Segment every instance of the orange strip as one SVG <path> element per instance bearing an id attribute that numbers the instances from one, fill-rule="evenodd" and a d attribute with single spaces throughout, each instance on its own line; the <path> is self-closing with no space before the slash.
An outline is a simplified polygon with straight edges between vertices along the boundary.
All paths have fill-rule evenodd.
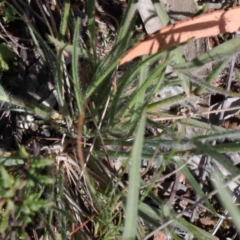
<path id="1" fill-rule="evenodd" d="M 161 50 L 161 51 L 166 49 L 172 46 L 177 44 L 182 43 L 192 38 L 197 39 L 201 38 L 208 37 L 222 33 L 228 32 L 232 33 L 240 29 L 240 6 L 225 10 L 219 10 L 204 14 L 190 19 L 184 20 L 175 24 L 170 25 L 163 28 L 157 32 L 146 37 L 143 41 L 139 43 L 128 51 L 126 55 L 120 60 L 120 65 L 121 65 L 135 58 L 146 54 L 149 55 L 153 54 Z"/>

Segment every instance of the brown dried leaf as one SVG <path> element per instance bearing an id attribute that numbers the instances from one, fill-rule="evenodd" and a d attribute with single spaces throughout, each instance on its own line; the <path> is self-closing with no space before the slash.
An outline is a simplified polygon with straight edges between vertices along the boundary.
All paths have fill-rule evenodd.
<path id="1" fill-rule="evenodd" d="M 240 6 L 225 10 L 221 10 L 215 11 L 208 13 L 189 19 L 181 21 L 175 24 L 170 25 L 163 28 L 154 34 L 150 35 L 144 40 L 129 50 L 125 56 L 120 60 L 120 65 L 121 65 L 135 58 L 146 54 L 149 55 L 153 54 L 161 50 L 161 51 L 166 49 L 172 46 L 177 44 L 182 43 L 192 38 L 196 39 L 208 37 L 227 32 L 232 32 L 236 31 L 240 29 L 240 24 L 239 20 L 240 12 Z"/>

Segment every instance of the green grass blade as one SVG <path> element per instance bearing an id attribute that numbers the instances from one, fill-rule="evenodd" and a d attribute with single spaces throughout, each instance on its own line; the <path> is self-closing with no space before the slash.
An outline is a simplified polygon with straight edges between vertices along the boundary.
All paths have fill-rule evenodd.
<path id="1" fill-rule="evenodd" d="M 63 15 L 61 20 L 60 29 L 60 37 L 59 35 L 60 40 L 63 40 L 66 33 L 68 21 L 69 16 L 70 12 L 70 2 L 69 0 L 65 0 L 64 3 L 64 10 Z"/>
<path id="2" fill-rule="evenodd" d="M 62 67 L 62 58 L 63 50 L 65 49 L 60 49 L 62 50 L 58 51 L 57 58 L 56 68 L 55 75 L 55 83 L 57 94 L 57 100 L 60 108 L 63 109 L 64 105 L 64 94 L 63 90 Z"/>
<path id="3" fill-rule="evenodd" d="M 240 174 L 239 168 L 238 170 L 224 155 L 223 155 L 215 150 L 210 146 L 202 143 L 199 141 L 193 140 L 193 142 L 196 146 L 207 154 L 212 157 L 228 171 L 232 174 L 233 178 L 234 177 Z"/>
<path id="4" fill-rule="evenodd" d="M 213 236 L 209 233 L 193 225 L 188 222 L 183 218 L 178 218 L 179 223 L 185 227 L 190 233 L 194 234 L 195 237 L 197 237 L 197 239 L 202 240 L 215 240 L 216 238 L 217 237 Z"/>
<path id="5" fill-rule="evenodd" d="M 227 64 L 228 63 L 228 59 L 226 60 L 221 62 L 217 64 L 217 65 L 211 72 L 206 79 L 206 82 L 210 84 L 214 81 L 219 74 Z M 198 87 L 195 91 L 196 95 L 200 95 L 204 92 L 205 88 L 203 87 Z"/>
<path id="6" fill-rule="evenodd" d="M 205 140 L 209 141 L 216 140 L 221 140 L 225 138 L 228 138 L 233 140 L 234 139 L 239 139 L 240 137 L 240 132 L 238 131 L 223 131 L 225 132 L 220 132 L 212 134 L 205 135 L 203 136 L 199 136 L 194 138 L 193 141 L 207 141 Z"/>
<path id="7" fill-rule="evenodd" d="M 186 75 L 189 75 L 190 80 L 196 84 L 202 87 L 203 89 L 203 87 L 210 90 L 214 93 L 216 93 L 228 96 L 235 97 L 240 97 L 240 94 L 232 91 L 228 91 L 223 89 L 219 87 L 215 87 L 207 82 L 204 82 L 200 80 L 195 76 L 186 73 Z"/>
<path id="8" fill-rule="evenodd" d="M 144 101 L 145 91 L 146 89 L 140 92 L 139 93 L 135 99 L 134 104 L 133 114 L 131 119 L 129 123 L 129 128 L 136 126 L 135 124 L 137 123 L 141 116 L 143 109 Z M 139 81 L 138 85 L 140 89 L 141 87 L 141 85 L 145 83 L 143 82 L 146 80 L 148 73 L 148 64 L 145 64 L 140 70 L 140 74 Z M 143 59 L 144 61 L 146 58 L 146 56 L 144 56 Z"/>
<path id="9" fill-rule="evenodd" d="M 201 66 L 208 63 L 212 62 L 216 62 L 230 58 L 240 51 L 240 43 L 238 38 L 234 38 L 222 44 L 203 54 L 189 62 L 183 64 L 181 63 L 175 66 L 174 68 L 176 71 L 183 72 L 187 72 L 192 71 L 199 68 Z"/>
<path id="10" fill-rule="evenodd" d="M 164 27 L 165 25 L 166 27 L 169 22 L 170 21 L 168 16 L 166 12 L 159 1 L 160 0 L 152 0 L 154 7 L 159 18 L 163 27 Z"/>
<path id="11" fill-rule="evenodd" d="M 171 105 L 178 103 L 180 101 L 184 100 L 186 98 L 186 94 L 184 93 L 180 94 L 179 94 L 175 96 L 170 97 L 160 101 L 158 101 L 148 105 L 147 109 L 148 113 L 153 113 L 158 110 L 162 108 L 162 107 L 166 107 L 165 108 L 170 106 Z"/>
<path id="12" fill-rule="evenodd" d="M 205 196 L 204 192 L 202 191 L 201 187 L 197 181 L 195 179 L 187 167 L 186 166 L 181 169 L 181 170 L 186 177 L 193 188 L 198 196 L 200 196 L 200 198 L 204 198 Z M 214 214 L 215 210 L 207 198 L 205 201 L 204 201 L 207 207 L 208 207 Z M 180 160 L 179 161 L 175 161 L 178 167 L 182 167 L 184 164 L 184 162 Z"/>
<path id="13" fill-rule="evenodd" d="M 81 94 L 80 84 L 79 73 L 78 69 L 79 69 L 78 55 L 76 50 L 78 45 L 79 34 L 80 24 L 79 19 L 76 21 L 75 28 L 73 41 L 73 45 L 72 64 L 72 73 L 74 88 L 74 93 L 78 110 L 79 114 L 81 112 L 83 104 L 83 102 Z"/>
<path id="14" fill-rule="evenodd" d="M 120 25 L 120 29 L 118 34 L 117 43 L 118 43 L 122 42 L 126 35 L 127 36 L 128 36 L 130 31 L 131 31 L 136 14 L 137 5 L 137 1 L 133 0 L 129 0 L 127 5 L 128 5 L 126 12 L 124 16 Z M 123 50 L 124 50 L 126 46 L 123 46 Z"/>
<path id="15" fill-rule="evenodd" d="M 222 133 L 229 131 L 227 130 L 226 129 L 222 127 L 209 124 L 198 120 L 193 118 L 186 118 L 188 119 L 183 119 L 179 121 L 180 123 L 185 125 L 188 126 L 204 129 L 208 130 L 213 133 L 213 132 Z M 202 136 L 203 138 L 207 136 Z"/>
<path id="16" fill-rule="evenodd" d="M 4 95 L 0 95 L 0 101 L 11 104 L 22 108 L 31 113 L 35 114 L 41 118 L 44 119 L 59 119 L 59 121 L 62 117 L 60 114 L 51 108 L 43 105 L 35 104 L 34 103 L 30 101 L 26 102 L 20 99 L 18 99 L 12 96 Z"/>
<path id="17" fill-rule="evenodd" d="M 171 57 L 169 57 L 166 61 L 161 64 L 153 73 L 152 72 L 149 78 L 147 75 L 146 75 L 144 79 L 141 80 L 141 86 L 139 81 L 139 88 L 133 96 L 128 106 L 125 106 L 126 110 L 125 111 L 122 115 L 123 117 L 128 114 L 129 114 L 129 110 L 132 111 L 133 104 L 134 105 L 136 105 L 136 102 L 139 97 L 140 96 L 144 96 L 147 89 L 148 88 L 152 85 L 153 85 L 153 81 L 160 75 L 162 77 L 158 79 L 163 79 L 164 71 L 166 67 L 169 63 L 171 61 Z M 158 85 L 158 87 L 161 83 L 161 81 L 160 81 L 155 85 Z M 152 92 L 150 98 L 153 98 L 153 94 Z M 140 76 L 141 78 L 141 73 L 142 69 L 140 72 Z M 144 66 L 147 68 L 147 65 Z M 141 69 L 144 68 L 143 66 Z M 145 72 L 147 71 L 145 70 L 144 70 Z"/>
<path id="18" fill-rule="evenodd" d="M 158 53 L 151 56 L 142 61 L 142 62 L 135 65 L 121 77 L 118 81 L 119 81 L 119 85 L 117 89 L 117 92 L 115 93 L 112 101 L 110 113 L 111 113 L 110 120 L 111 118 L 111 122 L 115 116 L 117 110 L 118 114 L 122 116 L 122 111 L 125 111 L 127 105 L 131 100 L 131 96 L 124 104 L 124 106 L 122 103 L 121 96 L 125 95 L 124 94 L 124 90 L 125 90 L 130 86 L 134 84 L 134 78 L 145 65 L 151 64 L 153 63 L 162 57 L 166 56 L 167 52 L 168 51 L 163 51 L 165 52 Z M 157 85 L 161 83 L 160 78 L 158 79 L 160 79 Z M 161 68 L 159 72 L 163 71 L 161 70 Z"/>
<path id="19" fill-rule="evenodd" d="M 149 205 L 142 202 L 139 205 L 139 214 L 144 220 L 145 221 L 151 224 L 156 227 L 160 226 L 159 225 L 159 221 L 162 220 L 161 217 L 161 211 L 158 209 L 154 209 L 154 208 L 149 206 Z"/>
<path id="20" fill-rule="evenodd" d="M 105 82 L 107 87 L 111 83 L 108 77 L 116 68 L 118 64 L 120 58 L 123 53 L 121 52 L 121 48 L 120 44 L 114 47 L 109 54 L 99 65 L 96 70 L 89 87 L 88 88 L 86 92 L 86 99 L 90 97 L 92 94 L 98 90 L 100 85 L 104 85 Z"/>
<path id="21" fill-rule="evenodd" d="M 74 45 L 63 43 L 65 42 L 62 42 L 55 38 L 49 35 L 48 34 L 48 38 L 55 46 L 56 47 L 60 49 L 63 49 L 72 54 L 73 54 L 74 49 L 75 50 L 77 55 L 80 57 L 88 57 L 87 51 L 83 48 L 77 46 L 77 47 L 72 46 Z"/>
<path id="22" fill-rule="evenodd" d="M 88 0 L 87 3 L 87 8 L 88 24 L 88 28 L 90 36 L 90 43 L 92 50 L 93 54 L 93 58 L 94 62 L 97 60 L 96 51 L 96 37 L 95 20 L 95 4 L 99 4 L 97 3 L 99 2 L 95 3 L 95 0 Z"/>
<path id="23" fill-rule="evenodd" d="M 127 198 L 126 215 L 125 219 L 123 235 L 122 239 L 135 239 L 137 231 L 138 213 L 139 187 L 140 189 L 140 169 L 142 150 L 144 138 L 146 119 L 146 114 L 147 113 L 143 112 L 138 126 L 132 151 L 129 166 L 129 185 Z"/>
<path id="24" fill-rule="evenodd" d="M 232 202 L 232 198 L 226 188 L 221 188 L 224 184 L 221 179 L 222 178 L 218 176 L 217 173 L 213 172 L 213 178 L 217 180 L 215 181 L 214 181 L 218 190 L 219 189 L 218 193 L 220 197 L 220 200 L 225 209 L 228 210 L 229 213 L 228 213 L 232 218 L 232 220 L 239 233 L 240 231 L 240 217 L 239 219 L 240 213 L 239 208 Z"/>

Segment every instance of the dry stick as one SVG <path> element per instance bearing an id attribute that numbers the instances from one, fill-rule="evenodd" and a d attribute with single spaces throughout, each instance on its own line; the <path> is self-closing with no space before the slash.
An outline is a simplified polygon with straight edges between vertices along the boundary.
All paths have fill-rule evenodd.
<path id="1" fill-rule="evenodd" d="M 213 214 L 221 219 L 225 220 L 227 219 L 231 219 L 226 216 L 220 214 L 216 212 L 217 213 L 214 213 L 208 208 L 202 204 L 198 204 L 198 208 L 199 207 L 207 211 L 212 214 Z M 190 204 L 195 204 L 195 201 L 187 198 L 185 197 L 181 197 L 176 195 L 176 198 L 180 200 L 188 202 Z"/>
<path id="2" fill-rule="evenodd" d="M 240 23 L 239 19 L 240 11 L 240 7 L 235 7 L 227 10 L 220 10 L 208 13 L 173 24 L 163 28 L 154 34 L 148 36 L 143 41 L 139 43 L 128 51 L 126 55 L 121 59 L 119 64 L 121 65 L 138 57 L 145 55 L 151 55 L 161 50 L 161 51 L 166 49 L 174 45 L 185 42 L 191 38 L 196 39 L 208 37 L 222 33 L 228 32 L 232 33 L 240 29 Z"/>
<path id="3" fill-rule="evenodd" d="M 177 171 L 175 175 L 175 180 L 173 186 L 171 190 L 170 196 L 168 200 L 168 204 L 171 206 L 173 204 L 175 196 L 176 196 L 176 193 L 179 187 L 179 181 L 181 176 L 181 172 L 179 171 Z"/>
<path id="4" fill-rule="evenodd" d="M 212 231 L 212 235 L 214 236 L 217 232 L 221 225 L 224 220 L 224 218 L 220 217 L 216 224 L 215 225 Z M 235 196 L 233 196 L 232 201 L 233 205 L 237 199 L 237 197 Z M 228 214 L 228 210 L 225 210 L 223 216 L 226 218 Z"/>
<path id="5" fill-rule="evenodd" d="M 197 116 L 210 114 L 215 113 L 225 112 L 227 111 L 240 110 L 240 106 L 236 106 L 238 107 L 233 107 L 222 109 L 213 110 L 209 111 L 205 111 L 201 113 L 198 113 L 194 114 L 191 116 L 189 117 L 195 117 Z M 190 118 L 187 116 L 168 116 L 170 117 L 166 116 L 168 117 L 161 117 L 152 119 L 153 121 L 170 120 L 174 120 L 183 119 Z"/>
<path id="6" fill-rule="evenodd" d="M 160 182 L 161 183 L 166 179 L 175 174 L 185 167 L 186 166 L 188 166 L 186 165 L 192 161 L 192 160 L 190 157 L 184 164 L 176 169 L 170 173 L 164 176 L 159 179 L 159 178 L 156 180 L 151 181 L 153 180 L 152 179 L 153 179 L 159 176 L 158 175 L 157 173 L 149 182 L 140 187 L 140 189 L 142 189 L 152 184 L 153 181 L 156 183 Z"/>
<path id="7" fill-rule="evenodd" d="M 3 31 L 10 40 L 20 48 L 24 50 L 28 50 L 28 48 L 26 47 L 24 47 L 17 42 L 16 41 L 14 38 L 16 37 L 14 37 L 9 34 L 8 33 L 2 24 L 0 20 L 0 26 Z M 0 37 L 6 41 L 7 41 L 2 35 L 2 33 Z"/>

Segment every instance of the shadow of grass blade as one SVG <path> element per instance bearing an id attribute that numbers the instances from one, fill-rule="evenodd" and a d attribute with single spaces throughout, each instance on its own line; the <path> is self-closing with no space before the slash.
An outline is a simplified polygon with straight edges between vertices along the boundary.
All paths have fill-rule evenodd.
<path id="1" fill-rule="evenodd" d="M 145 128 L 146 120 L 146 115 L 145 111 L 144 111 L 141 117 L 139 124 L 137 128 L 135 139 L 133 146 L 133 149 L 131 153 L 131 156 L 129 164 L 129 180 L 126 210 L 126 214 L 124 226 L 124 230 L 122 239 L 135 239 L 137 231 L 138 213 L 139 190 L 140 186 L 140 167 L 141 159 Z"/>

